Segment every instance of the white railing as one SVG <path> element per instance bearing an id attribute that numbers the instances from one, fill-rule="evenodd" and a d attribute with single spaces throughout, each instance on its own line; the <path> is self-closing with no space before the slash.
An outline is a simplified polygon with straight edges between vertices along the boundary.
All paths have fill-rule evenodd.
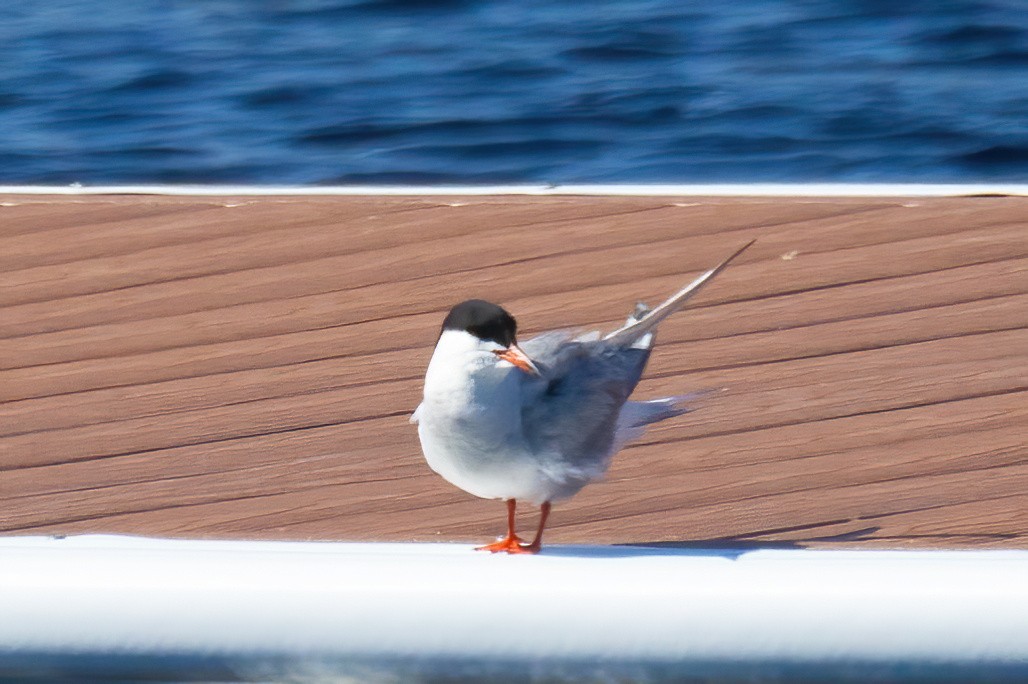
<path id="1" fill-rule="evenodd" d="M 0 538 L 0 679 L 43 672 L 49 679 L 145 672 L 175 679 L 204 669 L 241 678 L 352 676 L 370 680 L 448 674 L 502 681 L 508 676 L 575 677 L 581 675 L 675 680 L 684 676 L 861 678 L 883 675 L 976 679 L 1028 677 L 1028 550 L 872 551 L 550 546 L 539 556 L 487 555 L 460 544 L 323 543 L 171 540 L 109 536 Z"/>
<path id="2" fill-rule="evenodd" d="M 97 186 L 75 184 L 63 186 L 0 185 L 0 194 L 61 195 L 149 194 L 195 196 L 328 196 L 445 195 L 472 196 L 495 195 L 690 196 L 830 197 L 935 197 L 993 195 L 1028 196 L 1028 184 L 1019 183 L 717 183 L 713 184 L 610 184 L 524 185 L 353 186 L 156 185 L 148 184 Z"/>

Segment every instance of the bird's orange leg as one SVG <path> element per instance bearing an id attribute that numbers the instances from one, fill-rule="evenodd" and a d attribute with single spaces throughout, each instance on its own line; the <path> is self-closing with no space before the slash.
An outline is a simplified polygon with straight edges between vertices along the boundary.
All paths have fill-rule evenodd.
<path id="1" fill-rule="evenodd" d="M 518 553 L 522 546 L 522 540 L 515 534 L 515 523 L 516 499 L 507 499 L 508 521 L 508 530 L 507 537 L 490 544 L 476 548 L 476 550 L 494 552 L 506 551 L 509 553 Z"/>
<path id="2" fill-rule="evenodd" d="M 538 553 L 541 549 L 543 533 L 551 508 L 550 502 L 544 502 L 541 507 L 541 515 L 539 524 L 536 535 L 531 544 L 525 545 L 520 545 L 517 550 L 508 550 L 509 553 L 528 553 L 533 554 Z"/>

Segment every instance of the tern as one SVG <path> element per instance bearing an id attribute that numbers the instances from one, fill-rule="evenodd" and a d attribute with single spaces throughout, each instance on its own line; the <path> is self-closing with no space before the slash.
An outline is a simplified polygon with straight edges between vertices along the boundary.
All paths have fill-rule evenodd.
<path id="1" fill-rule="evenodd" d="M 756 241 L 751 241 L 653 309 L 639 304 L 623 326 L 606 335 L 559 331 L 544 333 L 518 345 L 516 319 L 501 306 L 475 298 L 454 306 L 445 319 L 425 376 L 423 399 L 410 420 L 416 424 L 424 456 L 431 469 L 455 486 L 478 497 L 507 501 L 507 536 L 478 549 L 492 552 L 537 553 L 541 549 L 543 532 L 553 502 L 567 499 L 604 474 L 612 459 L 625 444 L 641 435 L 645 426 L 687 412 L 687 395 L 644 401 L 628 401 L 646 366 L 655 340 L 656 327 Z M 529 501 L 542 508 L 535 540 L 527 544 L 514 532 L 517 501 Z"/>

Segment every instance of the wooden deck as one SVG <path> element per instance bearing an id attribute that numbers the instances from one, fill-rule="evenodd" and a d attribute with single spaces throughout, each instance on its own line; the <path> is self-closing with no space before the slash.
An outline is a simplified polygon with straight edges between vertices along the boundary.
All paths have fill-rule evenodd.
<path id="1" fill-rule="evenodd" d="M 1028 546 L 1028 199 L 1009 197 L 926 199 L 803 199 L 499 197 L 90 197 L 2 196 L 0 210 L 0 531 L 5 534 L 112 532 L 178 536 L 362 540 L 485 540 L 503 531 L 503 506 L 456 491 L 426 468 L 409 415 L 419 401 L 421 379 L 443 315 L 453 302 L 475 295 L 501 302 L 519 317 L 524 333 L 566 326 L 616 326 L 637 300 L 658 301 L 753 237 L 759 241 L 684 311 L 667 321 L 637 398 L 717 388 L 693 413 L 667 422 L 621 453 L 606 479 L 554 509 L 548 542 L 856 544 L 880 547 Z M 535 525 L 535 512 L 525 511 L 524 527 Z"/>

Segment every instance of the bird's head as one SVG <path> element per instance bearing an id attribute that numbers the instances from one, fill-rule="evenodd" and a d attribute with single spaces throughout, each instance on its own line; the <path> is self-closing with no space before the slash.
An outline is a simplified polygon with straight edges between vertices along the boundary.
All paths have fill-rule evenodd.
<path id="1" fill-rule="evenodd" d="M 483 352 L 491 352 L 499 359 L 509 363 L 529 374 L 538 376 L 540 372 L 528 355 L 518 346 L 516 341 L 517 325 L 513 316 L 500 306 L 483 300 L 473 299 L 460 303 L 452 308 L 443 323 L 437 347 L 443 345 L 459 347 L 466 347 L 468 351 Z"/>

